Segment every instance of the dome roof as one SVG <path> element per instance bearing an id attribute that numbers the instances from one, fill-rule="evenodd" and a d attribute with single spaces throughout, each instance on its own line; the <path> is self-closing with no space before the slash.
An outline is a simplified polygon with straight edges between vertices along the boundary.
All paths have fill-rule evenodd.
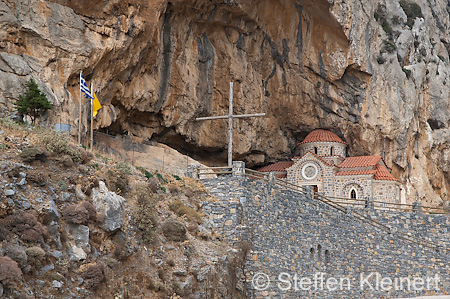
<path id="1" fill-rule="evenodd" d="M 308 143 L 321 142 L 332 142 L 341 143 L 347 145 L 349 145 L 347 143 L 342 140 L 339 136 L 332 132 L 328 130 L 320 129 L 315 129 L 305 137 L 305 139 L 297 145 L 299 145 Z"/>

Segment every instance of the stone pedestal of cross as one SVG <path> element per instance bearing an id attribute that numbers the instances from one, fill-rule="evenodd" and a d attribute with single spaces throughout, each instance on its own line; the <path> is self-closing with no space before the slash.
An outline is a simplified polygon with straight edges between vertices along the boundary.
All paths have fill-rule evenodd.
<path id="1" fill-rule="evenodd" d="M 233 138 L 233 120 L 234 118 L 257 117 L 265 116 L 265 113 L 247 114 L 237 115 L 233 115 L 233 82 L 230 82 L 229 108 L 229 114 L 227 115 L 218 116 L 202 117 L 196 118 L 196 121 L 210 120 L 223 119 L 228 119 L 228 167 L 232 167 L 232 156 L 233 146 L 232 142 Z"/>

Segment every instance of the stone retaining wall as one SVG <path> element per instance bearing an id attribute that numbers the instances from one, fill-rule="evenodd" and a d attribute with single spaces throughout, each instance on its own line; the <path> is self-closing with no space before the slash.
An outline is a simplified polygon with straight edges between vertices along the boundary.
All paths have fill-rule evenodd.
<path id="1" fill-rule="evenodd" d="M 450 291 L 450 256 L 443 250 L 438 251 L 400 239 L 396 232 L 404 232 L 448 247 L 450 237 L 450 223 L 448 215 L 438 215 L 392 212 L 369 209 L 363 210 L 366 215 L 393 228 L 392 233 L 389 234 L 356 219 L 349 214 L 338 211 L 321 202 L 293 191 L 283 189 L 266 182 L 252 180 L 241 176 L 220 176 L 216 179 L 202 180 L 205 185 L 215 197 L 215 201 L 205 202 L 203 208 L 212 220 L 212 226 L 221 233 L 226 241 L 233 243 L 243 239 L 252 242 L 252 250 L 247 263 L 247 271 L 248 291 L 250 298 L 378 298 L 409 297 L 418 295 L 445 294 Z M 271 281 L 266 287 L 267 277 Z"/>

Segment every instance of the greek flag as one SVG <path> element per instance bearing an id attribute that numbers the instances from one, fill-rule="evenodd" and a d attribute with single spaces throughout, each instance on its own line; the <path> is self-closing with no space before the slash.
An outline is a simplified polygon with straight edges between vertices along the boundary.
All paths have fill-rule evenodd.
<path id="1" fill-rule="evenodd" d="M 85 96 L 84 94 L 85 98 L 95 99 L 94 98 L 91 93 L 88 87 L 84 78 L 80 72 L 80 88 L 81 92 L 84 92 Z"/>

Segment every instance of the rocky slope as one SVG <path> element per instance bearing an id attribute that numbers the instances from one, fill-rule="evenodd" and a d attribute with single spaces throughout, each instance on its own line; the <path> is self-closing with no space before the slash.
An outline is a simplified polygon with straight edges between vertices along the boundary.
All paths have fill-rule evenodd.
<path id="1" fill-rule="evenodd" d="M 207 194 L 204 187 L 196 181 L 140 167 L 133 168 L 122 161 L 110 159 L 98 153 L 94 156 L 80 149 L 68 144 L 65 136 L 27 129 L 0 118 L 2 129 L 0 147 L 0 298 L 182 298 L 236 298 L 243 287 L 241 280 L 241 266 L 247 252 L 237 245 L 236 249 L 221 241 L 221 236 L 211 230 L 211 220 L 201 213 L 202 203 L 216 199 Z"/>
<path id="2" fill-rule="evenodd" d="M 318 127 L 331 129 L 350 143 L 350 155 L 382 153 L 395 174 L 404 181 L 407 201 L 414 201 L 417 193 L 423 202 L 438 204 L 450 188 L 450 130 L 448 98 L 450 89 L 449 78 L 448 32 L 450 25 L 448 2 L 444 0 L 386 1 L 281 0 L 259 1 L 154 0 L 38 1 L 8 0 L 0 3 L 0 102 L 9 106 L 23 89 L 24 81 L 31 76 L 35 77 L 54 103 L 54 109 L 45 122 L 71 123 L 76 128 L 78 121 L 78 77 L 81 70 L 88 81 L 92 81 L 104 107 L 95 121 L 95 127 L 115 133 L 126 133 L 159 141 L 186 152 L 195 153 L 225 161 L 226 145 L 226 121 L 196 122 L 194 117 L 227 113 L 229 81 L 235 81 L 235 113 L 267 112 L 267 117 L 235 121 L 235 159 L 243 159 L 250 165 L 259 165 L 279 159 L 285 159 L 295 153 L 295 144 L 313 129 Z"/>

